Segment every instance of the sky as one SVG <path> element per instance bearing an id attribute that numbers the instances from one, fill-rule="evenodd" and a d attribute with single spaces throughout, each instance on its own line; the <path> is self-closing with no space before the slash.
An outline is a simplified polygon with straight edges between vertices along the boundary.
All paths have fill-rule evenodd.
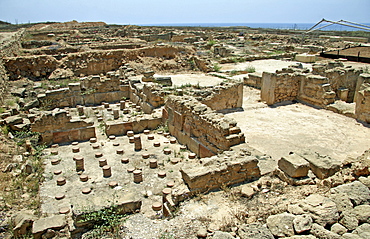
<path id="1" fill-rule="evenodd" d="M 328 20 L 346 20 L 361 23 L 370 23 L 370 0 L 202 0 L 79 0 L 0 0 L 0 20 L 12 23 L 44 22 L 49 21 L 63 22 L 75 20 L 80 22 L 89 21 L 101 21 L 111 24 L 134 24 L 141 25 L 150 24 L 183 23 L 315 23 L 324 18 Z"/>

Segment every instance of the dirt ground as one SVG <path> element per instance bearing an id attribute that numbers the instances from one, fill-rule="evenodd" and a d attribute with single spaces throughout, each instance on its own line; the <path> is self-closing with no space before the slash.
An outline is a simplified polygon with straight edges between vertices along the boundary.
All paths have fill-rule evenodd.
<path id="1" fill-rule="evenodd" d="M 357 157 L 370 147 L 370 130 L 369 125 L 366 126 L 357 122 L 356 120 L 327 110 L 314 108 L 300 103 L 283 105 L 271 107 L 259 102 L 259 90 L 247 87 L 244 87 L 244 92 L 243 111 L 228 114 L 228 116 L 234 118 L 246 136 L 246 140 L 249 145 L 264 153 L 270 155 L 276 160 L 292 152 L 312 151 L 343 160 L 348 156 L 353 157 Z"/>
<path id="2" fill-rule="evenodd" d="M 370 47 L 353 47 L 355 48 L 350 48 L 342 50 L 339 51 L 339 54 L 342 55 L 349 56 L 353 56 L 357 57 L 358 56 L 358 52 L 360 52 L 360 57 L 370 57 Z M 332 51 L 331 54 L 337 54 L 337 51 Z"/>

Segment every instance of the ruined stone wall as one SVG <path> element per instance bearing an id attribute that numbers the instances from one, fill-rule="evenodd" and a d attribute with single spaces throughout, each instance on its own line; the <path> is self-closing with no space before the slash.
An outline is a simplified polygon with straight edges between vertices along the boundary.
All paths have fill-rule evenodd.
<path id="1" fill-rule="evenodd" d="M 259 178 L 261 175 L 258 165 L 258 160 L 256 156 L 247 156 L 243 151 L 232 153 L 228 151 L 226 155 L 214 156 L 210 158 L 202 159 L 203 164 L 198 165 L 190 164 L 183 167 L 180 169 L 184 181 L 188 187 L 191 193 L 207 192 L 214 189 L 218 189 L 226 186 L 246 181 L 250 181 Z"/>
<path id="2" fill-rule="evenodd" d="M 146 116 L 138 118 L 133 118 L 132 121 L 123 122 L 107 121 L 105 124 L 105 132 L 107 136 L 113 135 L 117 136 L 126 135 L 127 131 L 132 131 L 135 133 L 140 133 L 147 129 L 152 130 L 157 128 L 162 122 L 162 118 L 158 117 L 154 117 L 151 115 L 146 115 Z"/>
<path id="3" fill-rule="evenodd" d="M 99 76 L 93 76 L 81 78 L 79 83 L 70 83 L 67 88 L 62 88 L 60 89 L 47 91 L 43 94 L 38 95 L 38 99 L 40 103 L 40 106 L 49 109 L 53 108 L 74 107 L 77 105 L 97 105 L 103 102 L 111 103 L 120 101 L 123 98 L 129 98 L 129 85 L 122 85 L 118 75 L 112 74 L 111 73 L 110 78 L 103 78 Z"/>
<path id="4" fill-rule="evenodd" d="M 152 83 L 137 83 L 133 84 L 130 84 L 130 93 L 129 97 L 132 102 L 142 107 L 143 112 L 147 114 L 151 113 L 154 109 L 164 105 L 165 100 L 164 99 L 165 93 L 162 88 L 158 84 Z"/>
<path id="5" fill-rule="evenodd" d="M 31 125 L 31 132 L 39 132 L 41 135 L 41 142 L 46 144 L 59 143 L 63 143 L 75 141 L 82 141 L 87 140 L 91 138 L 96 137 L 95 131 L 95 127 L 93 127 L 93 122 L 89 122 L 82 120 L 73 120 L 67 113 L 67 111 L 52 112 L 48 111 L 50 112 L 43 113 L 35 119 L 35 120 Z"/>
<path id="6" fill-rule="evenodd" d="M 219 85 L 213 87 L 212 89 L 212 93 L 204 99 L 201 102 L 209 107 L 213 110 L 219 111 L 220 110 L 236 108 L 242 107 L 243 93 L 243 83 L 241 82 L 230 82 L 228 83 L 222 83 Z"/>
<path id="7" fill-rule="evenodd" d="M 299 94 L 297 99 L 304 102 L 320 107 L 324 107 L 329 104 L 334 103 L 336 94 L 331 88 L 328 78 L 317 75 L 308 75 L 307 77 L 303 77 L 300 86 Z"/>
<path id="8" fill-rule="evenodd" d="M 233 120 L 215 112 L 204 104 L 201 103 L 192 97 L 168 96 L 163 113 L 163 120 L 167 121 L 170 133 L 177 138 L 179 142 L 187 146 L 191 151 L 195 153 L 200 157 L 208 157 L 228 149 L 232 146 L 244 142 L 245 138 L 243 133 L 241 133 L 240 128 L 236 127 L 236 122 Z"/>
<path id="9" fill-rule="evenodd" d="M 262 74 L 258 73 L 251 73 L 247 75 L 249 76 L 244 77 L 243 80 L 244 85 L 252 87 L 257 89 L 261 89 L 262 85 Z"/>
<path id="10" fill-rule="evenodd" d="M 126 61 L 133 61 L 137 60 L 141 57 L 155 57 L 167 59 L 173 59 L 179 54 L 185 54 L 190 51 L 192 51 L 191 48 L 170 46 L 156 46 L 152 47 L 133 49 L 105 50 L 95 50 L 86 52 L 70 53 L 59 61 L 52 56 L 45 55 L 29 56 L 23 56 L 6 58 L 4 63 L 6 68 L 9 73 L 11 79 L 17 79 L 21 76 L 33 78 L 48 78 L 52 72 L 58 68 L 72 70 L 75 76 L 86 75 L 92 75 L 106 73 L 110 71 L 119 69 Z"/>
<path id="11" fill-rule="evenodd" d="M 6 57 L 11 57 L 19 54 L 19 51 L 21 47 L 20 40 L 24 33 L 24 29 L 22 29 L 12 35 L 11 38 L 0 43 L 0 103 L 2 103 L 3 99 L 4 96 L 7 91 L 7 82 L 9 79 L 6 68 L 5 68 L 3 59 Z"/>
<path id="12" fill-rule="evenodd" d="M 332 88 L 328 78 L 320 75 L 306 74 L 306 71 L 296 70 L 292 68 L 288 68 L 276 73 L 272 73 L 264 72 L 262 78 L 261 99 L 270 105 L 280 102 L 287 101 L 298 100 L 316 106 L 323 107 L 334 102 L 336 95 Z"/>
<path id="13" fill-rule="evenodd" d="M 332 89 L 336 94 L 338 98 L 351 104 L 354 100 L 354 96 L 356 91 L 357 80 L 362 71 L 351 67 L 344 67 L 343 62 L 330 62 L 326 64 L 317 64 L 313 66 L 313 71 L 312 73 L 316 75 L 320 75 L 328 78 L 330 84 Z"/>
<path id="14" fill-rule="evenodd" d="M 359 85 L 358 90 L 355 96 L 355 104 L 356 102 L 355 114 L 357 119 L 363 122 L 370 123 L 370 74 L 361 74 L 359 78 L 358 83 Z"/>
<path id="15" fill-rule="evenodd" d="M 269 105 L 279 102 L 295 100 L 299 94 L 301 82 L 305 75 L 298 73 L 283 73 L 279 74 L 275 73 L 263 72 L 262 79 L 261 99 Z"/>
<path id="16" fill-rule="evenodd" d="M 4 58 L 4 64 L 9 74 L 10 80 L 16 80 L 21 77 L 38 78 L 46 78 L 57 68 L 58 62 L 54 57 L 46 55 L 41 55 L 37 56 L 23 56 Z"/>

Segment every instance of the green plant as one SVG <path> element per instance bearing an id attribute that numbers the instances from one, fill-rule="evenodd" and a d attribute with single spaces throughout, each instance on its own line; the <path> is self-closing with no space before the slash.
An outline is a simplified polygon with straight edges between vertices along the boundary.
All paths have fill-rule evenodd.
<path id="1" fill-rule="evenodd" d="M 168 133 L 169 132 L 168 121 L 168 119 L 166 122 L 159 125 L 156 129 L 157 133 L 159 131 L 161 131 Z"/>
<path id="2" fill-rule="evenodd" d="M 214 40 L 210 40 L 207 42 L 207 46 L 211 47 L 212 46 L 218 43 Z"/>
<path id="3" fill-rule="evenodd" d="M 213 66 L 213 70 L 216 72 L 219 72 L 220 71 L 222 67 L 217 63 L 216 62 Z"/>
<path id="4" fill-rule="evenodd" d="M 5 125 L 1 126 L 1 131 L 4 135 L 8 135 L 9 131 L 9 126 L 8 125 Z"/>
<path id="5" fill-rule="evenodd" d="M 88 89 L 81 93 L 81 95 L 88 95 L 92 94 L 96 92 L 96 89 L 91 88 L 93 89 Z"/>
<path id="6" fill-rule="evenodd" d="M 174 235 L 170 234 L 170 232 L 164 232 L 160 235 L 159 239 L 175 239 Z"/>
<path id="7" fill-rule="evenodd" d="M 254 66 L 250 65 L 246 67 L 245 70 L 247 73 L 252 73 L 256 72 L 256 70 Z"/>
<path id="8" fill-rule="evenodd" d="M 116 235 L 119 231 L 119 226 L 126 217 L 126 214 L 120 214 L 117 206 L 112 205 L 103 209 L 96 211 L 87 212 L 82 214 L 80 218 L 78 219 L 78 223 L 89 223 L 93 224 L 93 230 L 89 233 L 87 238 L 101 238 L 103 235 L 108 234 Z"/>
<path id="9" fill-rule="evenodd" d="M 5 108 L 1 107 L 0 108 L 0 114 L 5 112 L 7 110 Z"/>

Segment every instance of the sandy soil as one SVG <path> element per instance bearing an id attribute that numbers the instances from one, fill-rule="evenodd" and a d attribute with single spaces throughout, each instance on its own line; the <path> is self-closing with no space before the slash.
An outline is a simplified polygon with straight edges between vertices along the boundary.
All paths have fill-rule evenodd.
<path id="1" fill-rule="evenodd" d="M 286 61 L 270 59 L 266 59 L 268 60 L 258 60 L 250 62 L 245 62 L 233 64 L 222 64 L 221 67 L 222 65 L 221 71 L 242 70 L 246 69 L 247 67 L 252 66 L 255 68 L 256 72 L 264 72 L 262 71 L 271 72 L 275 72 L 276 70 L 280 70 L 289 66 L 292 65 L 298 64 L 300 62 L 292 61 Z M 303 66 L 312 69 L 311 64 L 302 63 Z"/>
<path id="2" fill-rule="evenodd" d="M 294 152 L 311 151 L 343 160 L 348 156 L 353 157 L 357 157 L 370 147 L 370 128 L 359 123 L 353 119 L 327 110 L 314 108 L 300 103 L 269 107 L 258 101 L 259 91 L 245 86 L 244 93 L 243 111 L 227 114 L 237 120 L 239 126 L 246 136 L 246 140 L 249 145 L 271 156 L 276 160 L 287 155 L 292 151 Z M 256 102 L 255 106 L 252 101 Z"/>
<path id="3" fill-rule="evenodd" d="M 200 86 L 210 86 L 217 85 L 223 81 L 223 79 L 202 73 L 203 74 L 187 74 L 167 75 L 159 75 L 155 74 L 154 77 L 159 77 L 164 76 L 171 77 L 171 79 L 173 83 L 173 85 L 179 86 L 187 84 L 190 84 L 195 85 L 199 83 Z"/>

